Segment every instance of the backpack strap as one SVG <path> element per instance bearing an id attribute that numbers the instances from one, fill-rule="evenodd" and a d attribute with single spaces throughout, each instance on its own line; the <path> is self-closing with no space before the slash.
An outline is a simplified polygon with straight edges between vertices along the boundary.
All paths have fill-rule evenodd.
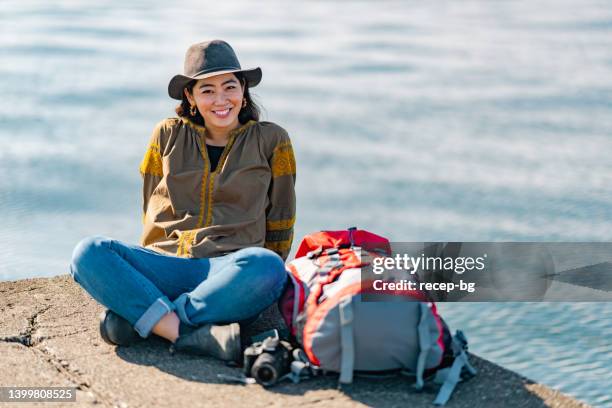
<path id="1" fill-rule="evenodd" d="M 344 265 L 340 258 L 340 256 L 337 249 L 335 248 L 331 251 L 327 250 L 323 253 L 328 256 L 327 261 L 323 265 L 319 265 L 316 270 L 316 274 L 322 279 L 326 278 L 330 273 L 334 269 L 340 268 Z"/>
<path id="2" fill-rule="evenodd" d="M 341 338 L 341 359 L 339 383 L 346 384 L 352 383 L 353 378 L 353 374 L 355 354 L 354 344 L 353 321 L 352 298 L 351 296 L 346 296 L 339 304 L 340 322 L 341 326 L 340 330 Z"/>
<path id="3" fill-rule="evenodd" d="M 467 348 L 467 340 L 462 331 L 458 330 L 452 338 L 452 346 L 455 359 L 451 367 L 440 370 L 436 373 L 435 382 L 443 382 L 441 387 L 433 404 L 440 406 L 446 404 L 450 398 L 458 382 L 460 382 L 463 369 L 465 367 L 471 376 L 476 375 L 477 371 L 470 363 L 466 352 Z"/>
<path id="4" fill-rule="evenodd" d="M 420 320 L 417 328 L 419 343 L 419 349 L 420 349 L 417 361 L 415 389 L 419 390 L 422 389 L 424 385 L 423 376 L 425 369 L 426 360 L 431 346 L 431 338 L 427 319 L 429 311 L 429 307 L 427 303 L 424 302 L 420 302 Z"/>

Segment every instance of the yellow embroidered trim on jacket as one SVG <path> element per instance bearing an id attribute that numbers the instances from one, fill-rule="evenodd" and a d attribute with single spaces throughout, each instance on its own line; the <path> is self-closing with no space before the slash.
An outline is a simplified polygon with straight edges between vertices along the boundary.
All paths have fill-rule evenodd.
<path id="1" fill-rule="evenodd" d="M 188 125 L 200 133 L 204 134 L 206 133 L 206 129 L 204 126 L 197 124 L 193 122 L 189 119 L 183 116 L 179 118 L 187 125 Z"/>
<path id="2" fill-rule="evenodd" d="M 219 160 L 216 168 L 211 177 L 208 187 L 208 205 L 206 218 L 206 222 L 205 226 L 211 225 L 212 219 L 212 193 L 214 185 L 214 177 L 219 174 L 224 164 L 235 139 L 235 134 L 231 134 L 228 142 L 225 147 Z"/>
<path id="3" fill-rule="evenodd" d="M 292 175 L 296 173 L 296 164 L 291 142 L 287 141 L 279 144 L 274 149 L 271 162 L 272 172 L 272 177 L 274 178 L 286 175 Z"/>
<path id="4" fill-rule="evenodd" d="M 250 121 L 229 133 L 229 139 L 215 170 L 211 175 L 210 172 L 210 166 L 206 150 L 206 128 L 200 125 L 194 123 L 185 117 L 181 117 L 182 121 L 197 131 L 202 138 L 200 152 L 204 162 L 204 173 L 202 179 L 202 183 L 200 195 L 200 209 L 198 217 L 197 227 L 199 228 L 203 225 L 208 226 L 212 221 L 212 193 L 214 185 L 214 175 L 218 175 L 222 168 L 232 146 L 236 135 L 257 123 L 256 121 Z M 204 219 L 205 204 L 207 204 L 206 213 L 206 218 Z M 210 173 L 210 180 L 207 182 Z"/>
<path id="5" fill-rule="evenodd" d="M 291 247 L 292 239 L 287 239 L 289 240 L 274 242 L 266 241 L 264 245 L 264 247 L 273 251 L 280 252 L 288 251 Z"/>
<path id="6" fill-rule="evenodd" d="M 283 230 L 271 231 L 266 231 L 265 241 L 268 242 L 279 242 L 288 240 L 292 237 L 293 233 L 293 229 L 287 229 Z"/>
<path id="7" fill-rule="evenodd" d="M 193 242 L 193 238 L 196 232 L 190 229 L 189 231 L 185 231 L 180 234 L 176 255 L 179 256 L 183 256 L 188 255 L 191 248 Z"/>
<path id="8" fill-rule="evenodd" d="M 291 217 L 293 218 L 274 221 L 269 220 L 266 222 L 266 226 L 267 230 L 281 230 L 288 229 L 293 227 L 295 223 L 295 216 Z"/>
<path id="9" fill-rule="evenodd" d="M 208 186 L 208 204 L 206 216 L 206 221 L 205 226 L 209 226 L 212 220 L 212 194 L 214 181 L 212 175 L 209 183 Z M 218 166 L 222 163 L 219 162 L 217 166 Z M 217 174 L 218 173 L 214 172 L 213 175 Z"/>
<path id="10" fill-rule="evenodd" d="M 207 211 L 206 222 L 205 226 L 209 226 L 212 222 L 212 193 L 214 186 L 214 177 L 218 175 L 221 171 L 224 165 L 228 155 L 234 143 L 236 136 L 243 131 L 247 129 L 253 125 L 257 123 L 257 122 L 251 120 L 244 125 L 234 130 L 229 133 L 229 139 L 223 151 L 216 168 L 211 177 L 209 182 L 208 191 L 208 206 Z"/>
<path id="11" fill-rule="evenodd" d="M 204 161 L 204 171 L 202 179 L 200 197 L 200 208 L 198 216 L 197 226 L 198 228 L 202 226 L 204 214 L 204 208 L 206 200 L 205 201 L 206 195 L 206 182 L 208 177 L 209 171 L 209 165 L 206 151 L 205 150 L 205 137 L 203 137 L 202 140 L 200 152 L 202 157 Z"/>
<path id="12" fill-rule="evenodd" d="M 140 167 L 140 171 L 143 175 L 148 174 L 156 176 L 163 177 L 163 168 L 161 156 L 160 151 L 160 145 L 157 143 L 150 143 L 150 144 L 141 163 Z"/>

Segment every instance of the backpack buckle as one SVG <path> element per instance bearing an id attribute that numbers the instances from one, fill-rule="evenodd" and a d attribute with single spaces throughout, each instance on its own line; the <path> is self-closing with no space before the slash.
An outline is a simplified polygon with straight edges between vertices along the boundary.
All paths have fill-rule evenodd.
<path id="1" fill-rule="evenodd" d="M 352 227 L 348 228 L 349 235 L 349 239 L 350 245 L 351 247 L 355 246 L 354 239 L 353 235 L 354 233 L 357 229 L 356 227 Z"/>
<path id="2" fill-rule="evenodd" d="M 318 257 L 323 252 L 323 248 L 321 247 L 319 247 L 316 249 L 308 252 L 306 256 L 310 259 L 312 259 Z"/>
<path id="3" fill-rule="evenodd" d="M 451 338 L 453 339 L 453 343 L 457 346 L 458 350 L 455 352 L 459 353 L 462 351 L 467 351 L 468 349 L 468 342 L 467 338 L 464 333 L 460 330 L 456 330 L 456 331 L 455 335 Z"/>

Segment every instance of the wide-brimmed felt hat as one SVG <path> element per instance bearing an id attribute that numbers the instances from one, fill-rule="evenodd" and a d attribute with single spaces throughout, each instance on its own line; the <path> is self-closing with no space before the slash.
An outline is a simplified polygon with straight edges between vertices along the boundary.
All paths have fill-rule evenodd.
<path id="1" fill-rule="evenodd" d="M 184 69 L 184 75 L 175 75 L 170 81 L 168 88 L 169 97 L 182 101 L 183 91 L 184 87 L 191 81 L 211 77 L 217 75 L 228 73 L 235 73 L 240 72 L 244 75 L 249 87 L 254 87 L 261 81 L 262 75 L 261 68 L 246 69 L 242 69 L 234 51 L 227 42 L 220 40 L 207 41 L 191 45 L 187 51 L 185 56 Z"/>

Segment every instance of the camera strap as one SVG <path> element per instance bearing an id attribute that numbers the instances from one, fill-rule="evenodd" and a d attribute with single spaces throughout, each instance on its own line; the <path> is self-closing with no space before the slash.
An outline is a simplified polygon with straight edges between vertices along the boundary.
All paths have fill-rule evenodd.
<path id="1" fill-rule="evenodd" d="M 311 378 L 319 374 L 320 371 L 318 367 L 312 365 L 309 360 L 305 353 L 302 349 L 297 348 L 293 350 L 292 355 L 293 360 L 290 366 L 290 372 L 284 376 L 280 378 L 280 380 L 289 379 L 295 384 L 299 383 L 301 380 Z"/>

